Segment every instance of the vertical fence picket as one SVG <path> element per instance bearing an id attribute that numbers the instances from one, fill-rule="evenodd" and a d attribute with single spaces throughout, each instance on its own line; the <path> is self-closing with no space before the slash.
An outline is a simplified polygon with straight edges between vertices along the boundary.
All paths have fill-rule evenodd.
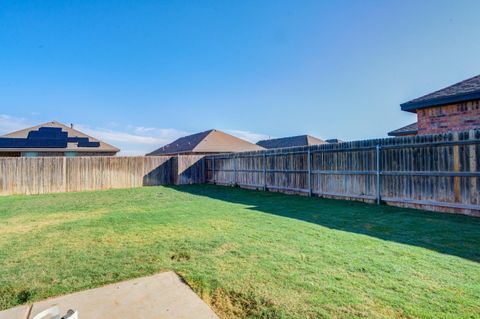
<path id="1" fill-rule="evenodd" d="M 380 145 L 376 145 L 376 201 L 378 205 L 381 203 L 381 147 Z"/>
<path id="2" fill-rule="evenodd" d="M 215 184 L 215 157 L 212 157 L 212 183 Z"/>
<path id="3" fill-rule="evenodd" d="M 233 160 L 234 176 L 234 180 L 233 184 L 234 186 L 237 185 L 237 167 L 236 158 L 237 158 L 234 154 L 233 156 Z"/>
<path id="4" fill-rule="evenodd" d="M 266 191 L 267 189 L 267 185 L 266 168 L 266 154 L 264 151 L 263 156 L 263 190 Z"/>
<path id="5" fill-rule="evenodd" d="M 311 169 L 311 154 L 310 147 L 307 152 L 307 163 L 308 169 L 307 176 L 308 194 L 308 196 L 312 196 L 312 192 Z"/>

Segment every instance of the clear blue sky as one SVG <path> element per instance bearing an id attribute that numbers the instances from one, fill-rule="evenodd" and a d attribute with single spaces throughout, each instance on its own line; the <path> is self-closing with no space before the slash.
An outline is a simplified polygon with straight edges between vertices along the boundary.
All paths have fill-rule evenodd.
<path id="1" fill-rule="evenodd" d="M 0 4 L 0 133 L 25 125 L 54 120 L 71 123 L 119 146 L 128 154 L 150 151 L 182 134 L 217 128 L 255 139 L 265 136 L 276 137 L 308 133 L 323 138 L 360 139 L 386 136 L 386 132 L 415 121 L 415 116 L 400 111 L 400 103 L 480 73 L 480 1 L 169 1 L 89 1 L 14 1 L 2 0 Z"/>

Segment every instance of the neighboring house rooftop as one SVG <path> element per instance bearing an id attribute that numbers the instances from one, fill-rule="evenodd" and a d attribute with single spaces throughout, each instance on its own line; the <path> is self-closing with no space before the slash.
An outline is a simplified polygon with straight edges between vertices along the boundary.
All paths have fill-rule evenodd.
<path id="1" fill-rule="evenodd" d="M 116 153 L 120 150 L 113 146 L 56 121 L 52 121 L 35 126 L 6 134 L 0 137 L 0 152 L 26 152 L 30 151 L 41 152 L 56 152 L 60 151 L 85 152 L 101 152 Z"/>
<path id="2" fill-rule="evenodd" d="M 418 109 L 462 102 L 471 100 L 480 99 L 480 75 L 476 76 L 460 82 L 437 91 L 415 99 L 405 103 L 401 104 L 401 109 L 405 111 L 414 112 Z"/>
<path id="3" fill-rule="evenodd" d="M 335 138 L 331 139 L 328 139 L 324 142 L 331 144 L 335 144 L 342 143 L 345 141 Z"/>
<path id="4" fill-rule="evenodd" d="M 394 136 L 396 137 L 401 136 L 416 135 L 418 131 L 418 126 L 416 121 L 415 123 L 413 123 L 395 130 L 388 133 L 389 136 Z"/>
<path id="5" fill-rule="evenodd" d="M 170 155 L 186 153 L 197 153 L 201 154 L 210 153 L 226 153 L 262 150 L 263 148 L 259 146 L 218 130 L 213 129 L 207 131 L 194 134 L 180 138 L 171 143 L 160 148 L 150 153 L 146 154 L 147 156 L 162 155 Z"/>
<path id="6" fill-rule="evenodd" d="M 299 136 L 295 136 L 289 137 L 279 138 L 264 140 L 257 142 L 257 145 L 261 146 L 267 149 L 284 148 L 289 147 L 304 146 L 321 144 L 325 144 L 326 142 L 318 138 L 308 135 L 301 135 Z"/>

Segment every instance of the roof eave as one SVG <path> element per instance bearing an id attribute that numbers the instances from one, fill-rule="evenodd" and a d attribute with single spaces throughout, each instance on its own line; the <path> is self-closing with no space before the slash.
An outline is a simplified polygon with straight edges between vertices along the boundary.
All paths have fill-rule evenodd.
<path id="1" fill-rule="evenodd" d="M 386 133 L 388 134 L 388 136 L 398 137 L 396 136 L 410 135 L 414 135 L 418 133 L 418 131 L 416 130 L 411 130 L 413 131 L 408 131 L 396 132 L 394 131 Z"/>
<path id="2" fill-rule="evenodd" d="M 473 92 L 466 94 L 461 94 L 445 97 L 427 100 L 415 102 L 412 101 L 404 103 L 400 105 L 402 110 L 405 111 L 415 113 L 417 109 L 427 108 L 429 107 L 440 106 L 444 105 L 451 104 L 473 100 L 480 99 L 480 91 L 475 91 L 477 92 Z"/>

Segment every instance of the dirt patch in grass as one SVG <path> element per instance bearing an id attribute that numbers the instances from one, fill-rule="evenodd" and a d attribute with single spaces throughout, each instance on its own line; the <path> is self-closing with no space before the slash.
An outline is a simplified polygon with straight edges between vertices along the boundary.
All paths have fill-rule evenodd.
<path id="1" fill-rule="evenodd" d="M 12 302 L 13 300 L 13 304 L 24 304 L 30 301 L 35 293 L 33 290 L 26 288 L 17 287 L 3 286 L 5 287 L 0 287 L 0 301 L 5 302 L 3 301 L 8 301 Z"/>
<path id="2" fill-rule="evenodd" d="M 180 251 L 172 255 L 171 258 L 172 261 L 181 262 L 187 261 L 190 260 L 191 257 L 189 253 L 184 251 Z"/>
<path id="3" fill-rule="evenodd" d="M 218 288 L 210 295 L 204 295 L 203 298 L 215 311 L 221 318 L 259 318 L 270 319 L 285 318 L 278 309 L 277 309 L 272 301 L 256 296 L 253 292 L 243 293 L 232 291 L 228 291 Z"/>
<path id="4" fill-rule="evenodd" d="M 90 220 L 95 217 L 100 216 L 109 211 L 106 209 L 99 209 L 95 211 L 78 212 L 74 213 L 67 212 L 57 213 L 51 213 L 46 216 L 41 214 L 24 216 L 21 215 L 6 219 L 0 224 L 0 233 L 3 237 L 11 234 L 20 235 L 32 232 L 40 232 L 48 227 L 61 225 L 70 222 L 75 222 L 83 220 Z"/>

